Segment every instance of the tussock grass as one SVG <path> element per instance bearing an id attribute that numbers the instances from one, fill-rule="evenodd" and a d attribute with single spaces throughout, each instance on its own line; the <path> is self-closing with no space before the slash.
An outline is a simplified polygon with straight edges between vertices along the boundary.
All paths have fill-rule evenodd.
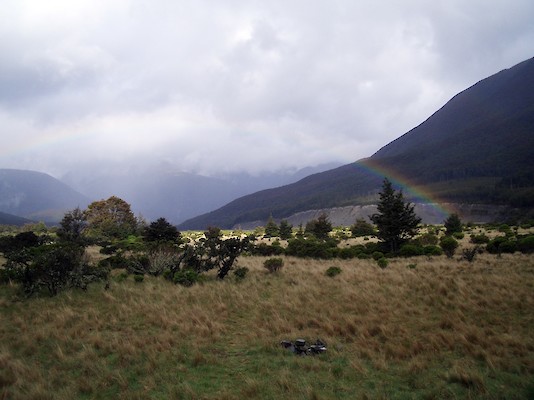
<path id="1" fill-rule="evenodd" d="M 21 302 L 11 301 L 15 288 L 7 285 L 0 288 L 0 399 L 81 399 L 112 398 L 137 399 L 227 399 L 262 398 L 266 399 L 443 398 L 519 399 L 528 397 L 534 375 L 534 258 L 519 254 L 496 256 L 482 254 L 472 264 L 444 258 L 391 259 L 388 268 L 381 270 L 373 260 L 334 260 L 324 261 L 284 258 L 284 270 L 270 275 L 263 266 L 264 257 L 242 257 L 238 264 L 251 270 L 244 280 L 209 281 L 189 288 L 174 285 L 160 278 L 146 277 L 141 284 L 130 278 L 120 283 L 113 281 L 108 291 L 102 285 L 92 285 L 87 292 L 67 291 L 54 298 L 37 298 Z M 324 339 L 328 344 L 328 353 L 315 357 L 297 357 L 278 346 L 281 339 Z M 330 266 L 342 267 L 343 273 L 332 278 L 324 275 Z"/>

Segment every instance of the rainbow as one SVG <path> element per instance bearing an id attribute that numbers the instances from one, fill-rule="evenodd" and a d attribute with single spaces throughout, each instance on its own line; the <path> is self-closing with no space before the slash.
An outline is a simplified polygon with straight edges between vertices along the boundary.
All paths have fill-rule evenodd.
<path id="1" fill-rule="evenodd" d="M 408 194 L 408 197 L 416 199 L 412 202 L 417 203 L 427 204 L 433 207 L 437 213 L 441 215 L 444 219 L 451 214 L 457 213 L 457 211 L 452 204 L 443 201 L 433 194 L 394 169 L 380 164 L 372 158 L 366 158 L 354 163 L 363 170 L 381 178 L 387 177 L 392 182 L 394 186 L 400 187 L 403 192 Z"/>

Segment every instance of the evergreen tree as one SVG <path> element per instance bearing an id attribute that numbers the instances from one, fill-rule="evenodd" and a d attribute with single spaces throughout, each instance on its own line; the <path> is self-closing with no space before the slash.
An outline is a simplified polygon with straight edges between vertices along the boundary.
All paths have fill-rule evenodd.
<path id="1" fill-rule="evenodd" d="M 265 237 L 277 237 L 279 234 L 279 228 L 278 226 L 271 215 L 269 218 L 267 223 L 265 227 Z"/>
<path id="2" fill-rule="evenodd" d="M 462 228 L 462 223 L 458 215 L 459 214 L 453 213 L 444 221 L 444 225 L 446 229 L 446 235 L 451 235 L 454 233 L 458 232 L 462 232 L 463 226 Z"/>
<path id="3" fill-rule="evenodd" d="M 280 239 L 286 240 L 292 238 L 292 231 L 293 225 L 289 224 L 287 220 L 281 220 L 280 223 L 279 229 L 279 233 Z"/>
<path id="4" fill-rule="evenodd" d="M 145 240 L 151 242 L 159 242 L 176 243 L 180 243 L 181 235 L 177 228 L 168 222 L 166 219 L 162 217 L 151 223 L 145 230 Z"/>
<path id="5" fill-rule="evenodd" d="M 422 220 L 415 214 L 413 205 L 405 202 L 402 191 L 396 192 L 393 188 L 391 183 L 386 177 L 383 182 L 382 190 L 379 194 L 378 213 L 374 214 L 370 217 L 371 221 L 376 225 L 378 231 L 377 236 L 384 244 L 387 249 L 393 253 L 398 251 L 402 243 L 406 241 L 417 234 L 419 224 Z"/>
<path id="6" fill-rule="evenodd" d="M 332 225 L 328 219 L 327 213 L 322 213 L 318 218 L 310 221 L 306 224 L 305 233 L 313 235 L 316 238 L 320 240 L 325 240 L 328 238 L 329 234 L 332 230 Z"/>

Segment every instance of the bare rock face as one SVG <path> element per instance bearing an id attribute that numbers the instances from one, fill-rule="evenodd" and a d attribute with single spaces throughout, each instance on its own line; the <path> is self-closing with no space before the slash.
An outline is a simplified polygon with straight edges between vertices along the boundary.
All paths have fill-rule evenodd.
<path id="1" fill-rule="evenodd" d="M 472 222 L 477 223 L 502 222 L 507 220 L 518 211 L 507 206 L 490 205 L 480 204 L 462 204 L 450 203 L 444 204 L 422 203 L 417 203 L 415 206 L 415 212 L 422 220 L 422 224 L 442 224 L 450 213 L 457 213 L 464 223 Z M 362 206 L 350 206 L 316 210 L 310 210 L 294 214 L 289 217 L 285 218 L 292 226 L 304 225 L 309 221 L 318 218 L 321 214 L 326 213 L 333 226 L 351 226 L 358 219 L 363 219 L 369 222 L 369 216 L 377 212 L 377 205 L 364 205 Z M 252 229 L 259 226 L 265 226 L 267 221 L 252 221 L 235 226 L 234 229 Z"/>

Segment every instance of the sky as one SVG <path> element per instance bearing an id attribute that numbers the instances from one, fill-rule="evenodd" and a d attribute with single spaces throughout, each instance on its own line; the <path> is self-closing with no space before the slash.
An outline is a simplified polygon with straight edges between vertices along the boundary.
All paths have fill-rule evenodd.
<path id="1" fill-rule="evenodd" d="M 59 177 L 74 170 L 133 163 L 164 163 L 180 170 L 208 175 L 242 171 L 254 173 L 300 168 L 333 162 L 348 163 L 368 156 L 428 118 L 456 94 L 484 78 L 534 56 L 533 0 L 266 0 L 0 0 L 0 168 L 34 169 Z"/>

